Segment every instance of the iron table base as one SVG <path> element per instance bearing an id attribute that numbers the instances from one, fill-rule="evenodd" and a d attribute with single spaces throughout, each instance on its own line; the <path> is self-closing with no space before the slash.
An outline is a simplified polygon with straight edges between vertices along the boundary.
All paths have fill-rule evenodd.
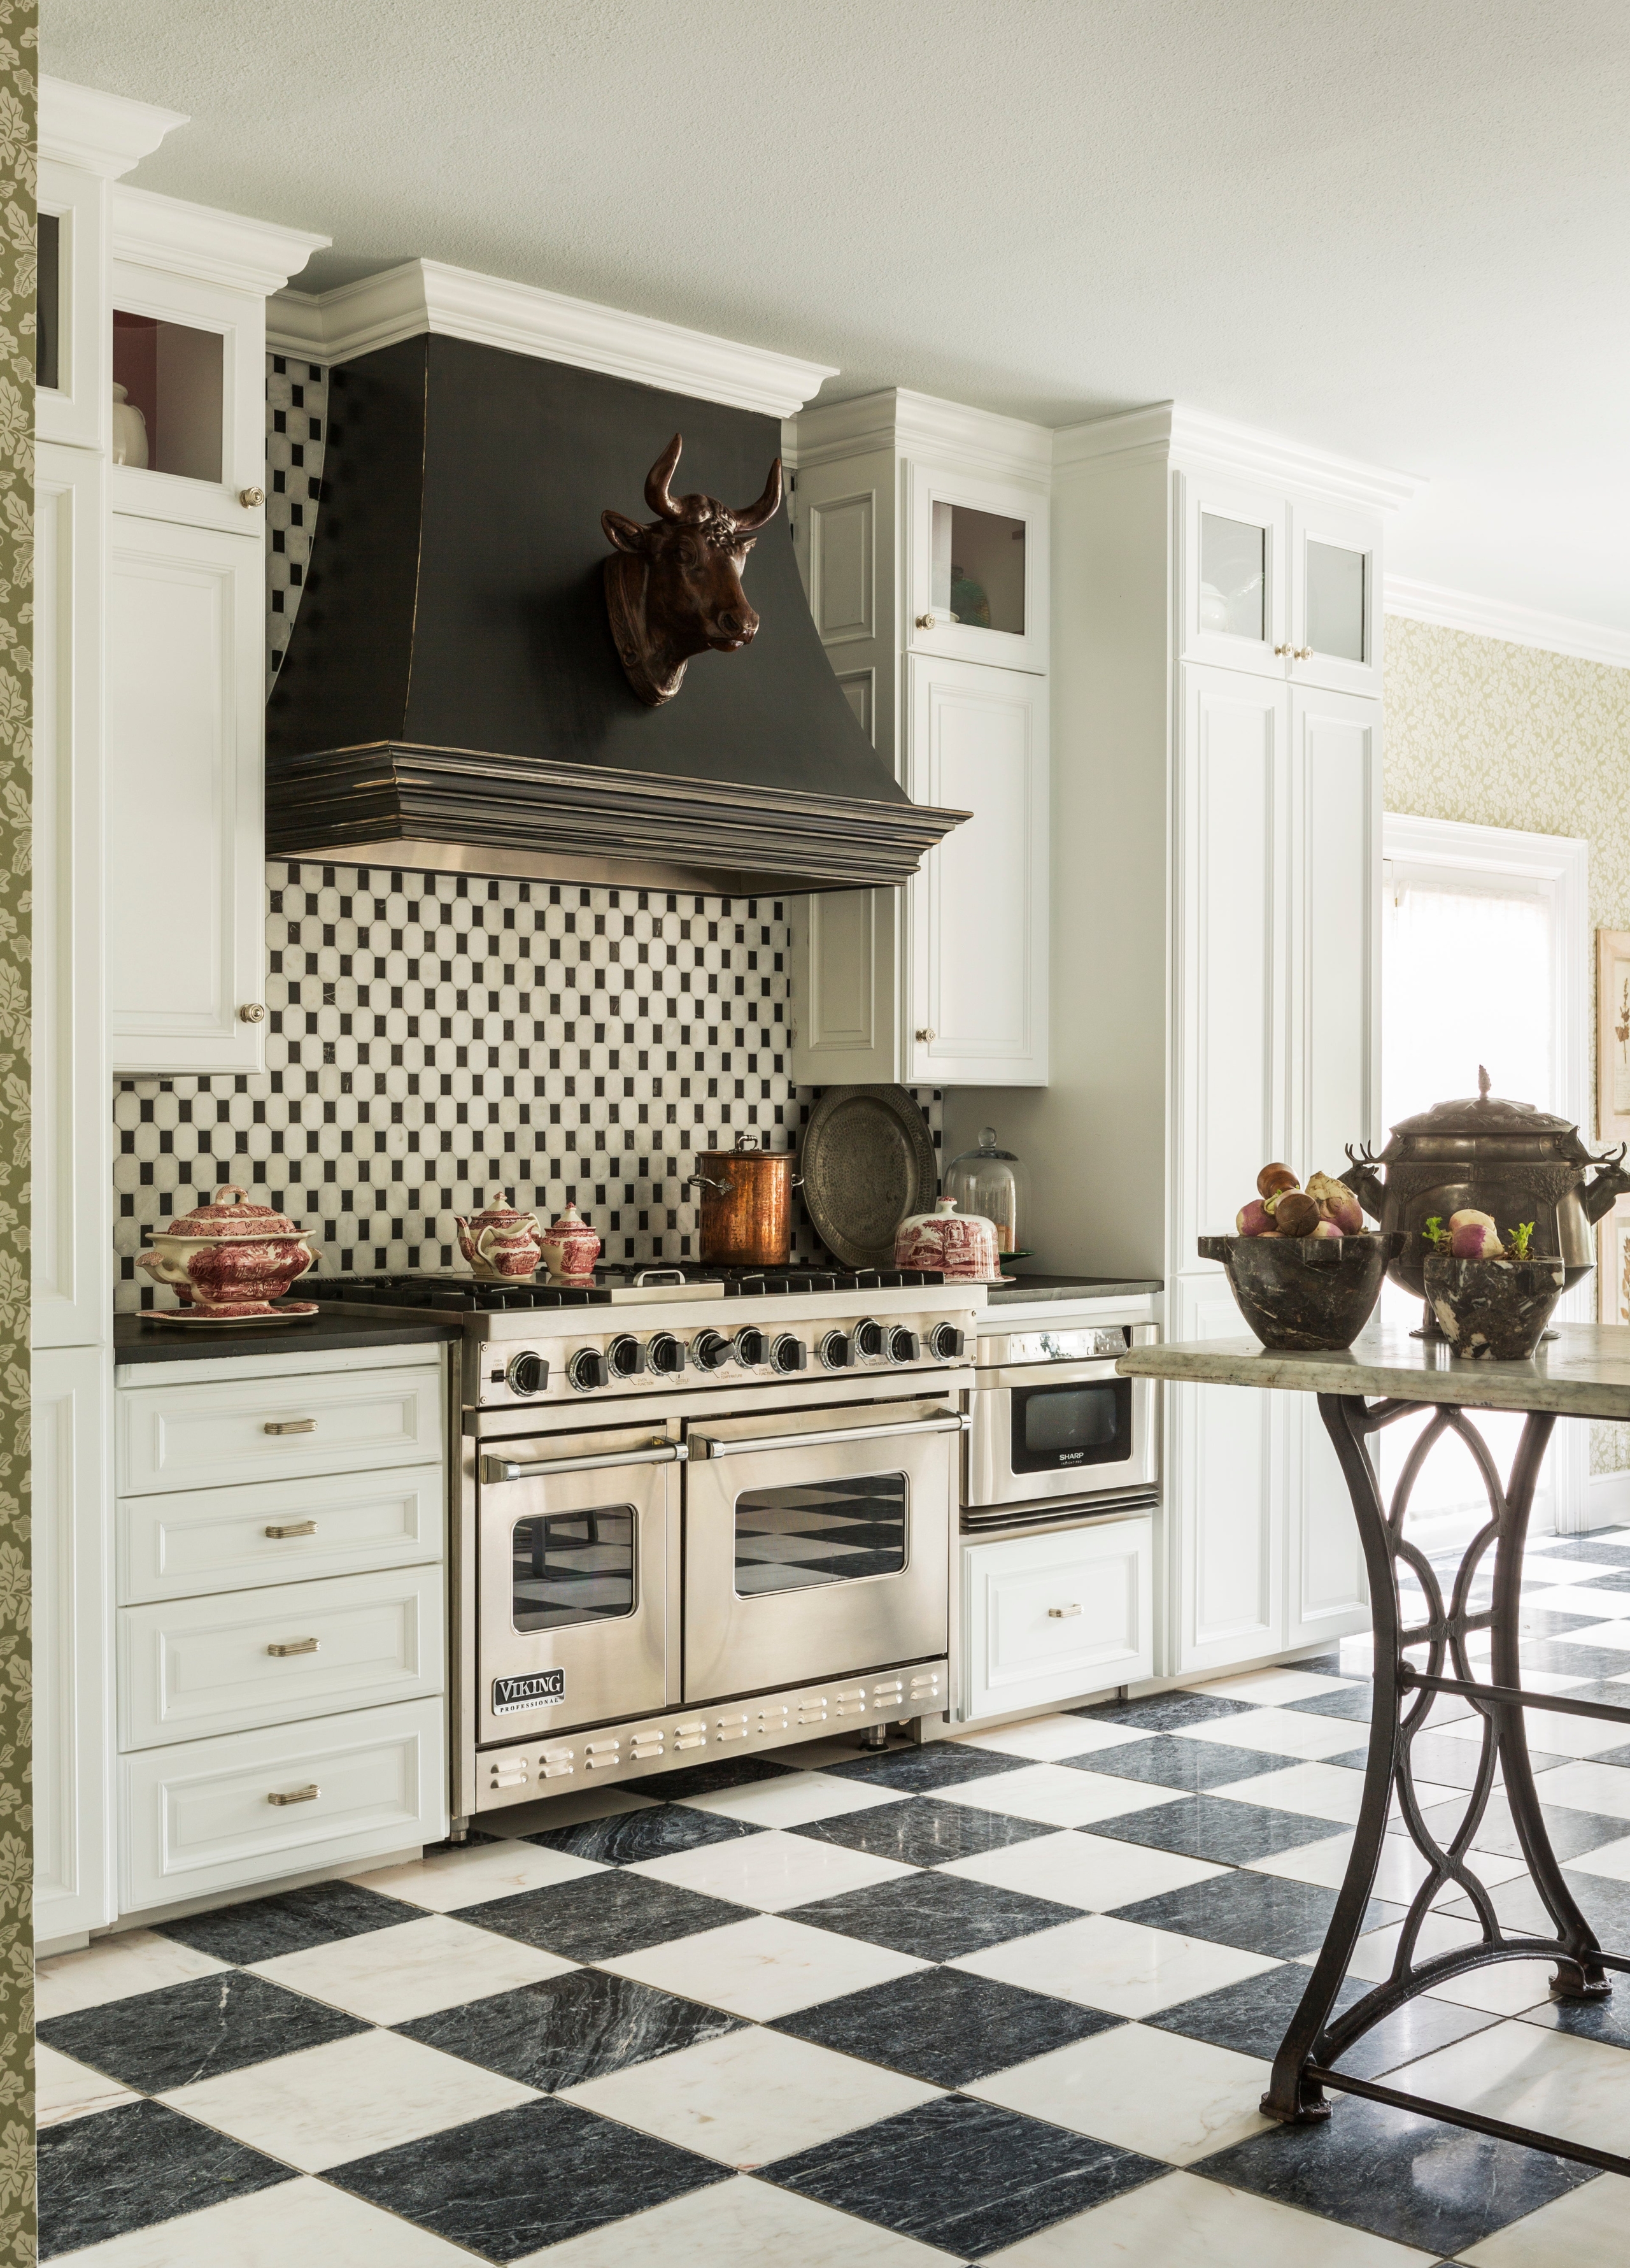
<path id="1" fill-rule="evenodd" d="M 1311 2123 L 1330 2117 L 1326 2088 L 1362 2095 L 1617 2173 L 1630 2175 L 1630 2160 L 1341 2073 L 1339 2059 L 1373 2026 L 1432 1987 L 1494 1962 L 1545 1959 L 1556 1964 L 1550 1990 L 1556 1999 L 1592 2002 L 1611 1992 L 1610 1971 L 1630 1971 L 1630 1956 L 1604 1951 L 1575 1902 L 1552 1848 L 1535 1786 L 1523 1712 L 1529 1707 L 1630 1724 L 1630 1710 L 1521 1691 L 1518 1624 L 1523 1554 L 1532 1498 L 1555 1417 L 1539 1411 L 1527 1416 L 1507 1486 L 1479 1430 L 1458 1408 L 1437 1406 L 1404 1464 L 1390 1506 L 1383 1501 L 1368 1438 L 1421 1403 L 1321 1394 L 1318 1403 L 1347 1484 L 1368 1567 L 1375 1631 L 1374 1697 L 1362 1800 L 1351 1854 L 1322 1950 L 1275 2059 L 1262 2111 L 1285 2123 Z M 1448 1594 L 1425 1554 L 1403 1534 L 1408 1503 L 1428 1454 L 1449 1432 L 1470 1451 L 1489 1499 L 1489 1518 L 1465 1549 Z M 1428 1873 L 1406 1910 L 1391 1975 L 1337 2017 L 1332 2014 L 1360 1933 L 1379 1865 L 1394 1793 L 1407 1831 Z M 1485 1719 L 1476 1778 L 1453 1836 L 1441 1844 L 1427 1826 L 1414 1790 L 1412 1749 L 1439 1692 L 1464 1697 Z M 1524 1859 L 1555 1934 L 1508 1933 L 1468 1861 L 1499 1768 Z M 1416 1958 L 1421 1928 L 1440 1891 L 1451 1883 L 1469 1900 L 1481 1929 L 1477 1940 L 1424 1959 Z M 1399 1589 L 1402 1569 L 1414 1576 L 1427 1602 L 1424 1620 L 1406 1624 Z M 1478 1679 L 1469 1659 L 1469 1639 L 1485 1629 L 1491 1634 L 1491 1677 Z M 1487 1603 L 1472 1605 L 1491 1550 Z"/>

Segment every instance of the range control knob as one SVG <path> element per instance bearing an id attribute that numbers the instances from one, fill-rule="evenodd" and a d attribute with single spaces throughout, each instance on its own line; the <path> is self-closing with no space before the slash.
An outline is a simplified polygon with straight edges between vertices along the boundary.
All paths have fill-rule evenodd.
<path id="1" fill-rule="evenodd" d="M 766 1363 L 768 1352 L 768 1339 L 764 1330 L 756 1327 L 747 1327 L 738 1331 L 735 1336 L 734 1348 L 737 1360 L 745 1367 L 754 1367 Z"/>
<path id="2" fill-rule="evenodd" d="M 851 1336 L 852 1348 L 857 1357 L 863 1359 L 877 1359 L 885 1351 L 883 1326 L 874 1319 L 867 1318 L 855 1325 Z"/>
<path id="3" fill-rule="evenodd" d="M 631 1334 L 620 1334 L 610 1342 L 606 1352 L 612 1373 L 615 1378 L 625 1379 L 642 1374 L 646 1368 L 646 1351 L 641 1342 Z"/>
<path id="4" fill-rule="evenodd" d="M 574 1353 L 568 1365 L 568 1375 L 572 1387 L 580 1391 L 593 1391 L 606 1387 L 610 1381 L 611 1372 L 606 1356 L 597 1350 L 584 1347 Z"/>
<path id="5" fill-rule="evenodd" d="M 547 1359 L 534 1351 L 525 1351 L 514 1356 L 508 1364 L 504 1375 L 510 1388 L 518 1395 L 530 1396 L 544 1391 L 548 1384 L 549 1366 Z"/>
<path id="6" fill-rule="evenodd" d="M 940 1323 L 933 1328 L 929 1339 L 929 1351 L 935 1358 L 943 1360 L 951 1360 L 962 1357 L 966 1343 L 966 1334 L 950 1323 Z"/>
<path id="7" fill-rule="evenodd" d="M 808 1367 L 809 1351 L 806 1344 L 789 1332 L 777 1335 L 771 1346 L 769 1358 L 771 1366 L 777 1373 L 790 1373 L 804 1370 Z"/>
<path id="8" fill-rule="evenodd" d="M 651 1367 L 661 1375 L 679 1375 L 686 1368 L 687 1352 L 685 1343 L 671 1333 L 657 1333 L 650 1338 L 648 1347 L 648 1356 Z"/>
<path id="9" fill-rule="evenodd" d="M 840 1331 L 831 1330 L 825 1334 L 819 1343 L 819 1351 L 820 1361 L 826 1369 L 838 1370 L 851 1366 L 852 1349 L 849 1336 Z"/>
<path id="10" fill-rule="evenodd" d="M 921 1350 L 919 1334 L 904 1325 L 891 1328 L 888 1336 L 888 1352 L 891 1360 L 897 1363 L 908 1363 L 920 1359 Z"/>
<path id="11" fill-rule="evenodd" d="M 691 1351 L 701 1368 L 710 1372 L 719 1369 L 730 1360 L 733 1351 L 730 1340 L 716 1331 L 708 1330 L 700 1333 L 693 1342 Z"/>

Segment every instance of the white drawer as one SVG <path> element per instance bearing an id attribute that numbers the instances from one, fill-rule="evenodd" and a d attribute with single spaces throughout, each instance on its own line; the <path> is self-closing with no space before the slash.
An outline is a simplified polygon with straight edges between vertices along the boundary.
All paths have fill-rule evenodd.
<path id="1" fill-rule="evenodd" d="M 375 1469 L 434 1460 L 442 1454 L 442 1366 L 437 1363 L 365 1373 L 317 1373 L 300 1377 L 121 1389 L 117 1395 L 117 1489 L 121 1495 Z"/>
<path id="2" fill-rule="evenodd" d="M 1077 1697 L 1153 1675 L 1152 1517 L 1143 1516 L 962 1547 L 962 1658 L 957 1719 L 966 1721 Z"/>
<path id="3" fill-rule="evenodd" d="M 442 1559 L 444 1549 L 444 1469 L 439 1462 L 355 1477 L 339 1476 L 142 1496 L 121 1499 L 117 1508 L 118 1601 L 123 1606 Z"/>
<path id="4" fill-rule="evenodd" d="M 373 1706 L 439 1693 L 444 1688 L 444 1570 L 428 1565 L 122 1609 L 118 1615 L 119 1728 L 121 1750 L 291 1721 L 340 1709 Z"/>
<path id="5" fill-rule="evenodd" d="M 356 1712 L 274 1730 L 193 1742 L 125 1757 L 121 1764 L 121 1911 L 127 1913 L 437 1841 L 447 1831 L 444 1704 L 433 1699 Z M 275 1804 L 274 1795 L 304 1799 Z"/>

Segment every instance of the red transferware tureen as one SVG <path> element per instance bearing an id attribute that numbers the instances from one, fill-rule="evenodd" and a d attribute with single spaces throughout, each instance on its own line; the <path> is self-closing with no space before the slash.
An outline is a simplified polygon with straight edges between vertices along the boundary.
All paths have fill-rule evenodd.
<path id="1" fill-rule="evenodd" d="M 302 1230 L 285 1215 L 268 1206 L 251 1203 L 245 1188 L 226 1184 L 216 1191 L 214 1200 L 173 1221 L 167 1231 L 153 1233 L 151 1248 L 139 1256 L 138 1264 L 159 1283 L 174 1287 L 183 1306 L 223 1320 L 271 1313 L 273 1302 L 284 1297 L 293 1283 L 316 1265 L 318 1256 Z"/>

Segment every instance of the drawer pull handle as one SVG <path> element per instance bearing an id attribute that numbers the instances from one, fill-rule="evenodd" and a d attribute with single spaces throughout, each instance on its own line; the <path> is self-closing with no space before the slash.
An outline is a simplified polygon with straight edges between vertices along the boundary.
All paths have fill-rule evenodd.
<path id="1" fill-rule="evenodd" d="M 1046 1609 L 1049 1618 L 1063 1619 L 1079 1616 L 1083 1610 L 1079 1603 L 1071 1603 L 1063 1606 L 1054 1607 Z"/>
<path id="2" fill-rule="evenodd" d="M 270 1804 L 280 1807 L 318 1800 L 321 1792 L 315 1783 L 300 1789 L 288 1792 L 275 1791 L 269 1793 L 267 1800 Z"/>
<path id="3" fill-rule="evenodd" d="M 312 1535 L 317 1532 L 316 1521 L 309 1519 L 296 1522 L 267 1526 L 264 1533 L 271 1539 L 283 1539 Z"/>
<path id="4" fill-rule="evenodd" d="M 267 1653 L 274 1658 L 313 1653 L 319 1650 L 319 1641 L 313 1637 L 286 1642 L 275 1642 L 268 1645 Z"/>
<path id="5" fill-rule="evenodd" d="M 266 1434 L 277 1436 L 312 1433 L 317 1430 L 317 1420 L 313 1418 L 265 1422 L 262 1429 Z"/>

